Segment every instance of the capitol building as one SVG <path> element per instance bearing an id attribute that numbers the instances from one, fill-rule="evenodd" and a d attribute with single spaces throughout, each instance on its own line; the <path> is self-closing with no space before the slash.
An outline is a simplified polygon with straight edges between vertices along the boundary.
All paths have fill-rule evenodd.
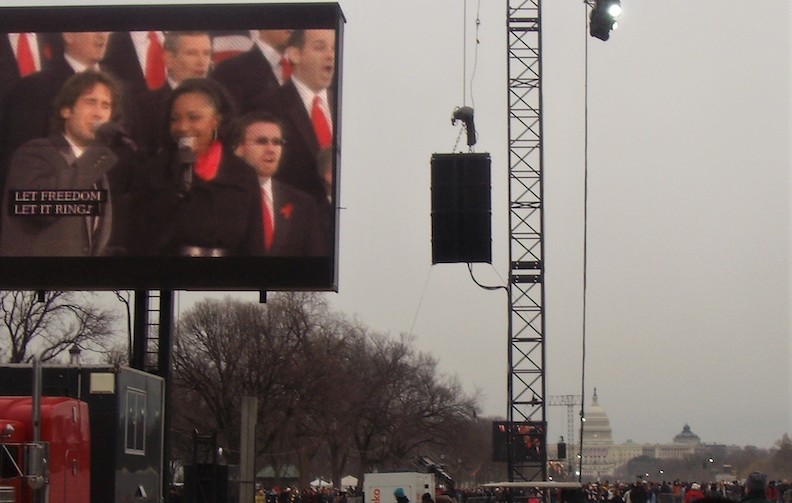
<path id="1" fill-rule="evenodd" d="M 642 456 L 658 459 L 683 459 L 687 457 L 712 452 L 713 448 L 724 447 L 702 444 L 700 439 L 686 423 L 681 432 L 675 436 L 671 442 L 666 444 L 637 444 L 631 441 L 621 444 L 614 444 L 610 422 L 605 410 L 598 402 L 597 392 L 595 388 L 591 404 L 585 411 L 585 424 L 583 431 L 582 447 L 583 451 L 582 462 L 583 478 L 589 480 L 613 478 L 618 469 L 633 459 Z M 576 459 L 579 446 L 568 446 L 570 460 Z M 552 445 L 548 453 L 549 459 L 554 459 L 555 452 Z"/>

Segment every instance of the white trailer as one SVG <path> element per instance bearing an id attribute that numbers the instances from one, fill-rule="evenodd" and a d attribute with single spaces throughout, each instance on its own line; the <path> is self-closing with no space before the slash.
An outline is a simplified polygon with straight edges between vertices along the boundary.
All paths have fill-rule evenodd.
<path id="1" fill-rule="evenodd" d="M 400 487 L 411 503 L 420 503 L 422 494 L 428 493 L 435 499 L 435 479 L 434 474 L 413 472 L 394 472 L 390 473 L 365 473 L 363 486 L 365 503 L 396 503 L 395 491 Z"/>

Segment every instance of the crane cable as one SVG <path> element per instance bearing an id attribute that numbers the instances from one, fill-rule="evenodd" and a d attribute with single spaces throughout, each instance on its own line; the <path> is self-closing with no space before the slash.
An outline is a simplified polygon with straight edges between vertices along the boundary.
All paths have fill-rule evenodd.
<path id="1" fill-rule="evenodd" d="M 462 45 L 463 51 L 462 74 L 462 106 L 467 106 L 467 42 L 467 0 L 463 1 L 463 38 Z M 473 85 L 476 74 L 478 59 L 478 49 L 480 42 L 480 37 L 479 37 L 481 22 L 480 16 L 481 0 L 477 0 L 475 27 L 475 46 L 473 56 L 473 66 L 470 77 L 470 90 L 471 108 L 475 108 L 475 100 L 473 90 Z M 451 152 L 457 151 L 464 127 L 461 127 Z M 472 152 L 473 148 L 471 145 L 468 149 Z"/>
<path id="2" fill-rule="evenodd" d="M 578 461 L 578 482 L 582 482 L 583 464 L 583 440 L 585 420 L 584 408 L 585 404 L 585 393 L 586 385 L 585 381 L 586 369 L 587 286 L 587 256 L 588 234 L 588 138 L 589 131 L 588 122 L 588 104 L 589 48 L 588 37 L 584 33 L 584 157 L 583 234 L 582 311 L 582 338 L 581 347 L 582 351 L 581 364 L 581 399 L 580 422 L 580 445 Z M 584 28 L 587 29 L 588 11 L 589 2 L 584 2 L 585 8 Z"/>
<path id="3" fill-rule="evenodd" d="M 473 90 L 473 85 L 477 69 L 478 55 L 478 49 L 480 42 L 480 31 L 481 21 L 480 16 L 481 0 L 477 0 L 475 27 L 475 49 L 473 57 L 473 67 L 470 78 L 470 94 L 472 107 L 475 108 L 475 100 Z M 466 86 L 467 72 L 466 68 L 467 54 L 466 50 L 467 44 L 467 36 L 466 32 L 467 22 L 467 0 L 464 0 L 463 31 L 463 98 L 462 102 L 465 107 L 467 97 Z M 467 263 L 469 273 L 472 280 L 479 287 L 486 290 L 497 290 L 502 289 L 508 292 L 507 283 L 497 271 L 497 269 L 493 269 L 503 284 L 491 286 L 483 284 L 476 279 L 473 273 L 472 263 Z M 462 132 L 461 128 L 457 140 L 458 145 Z M 455 144 L 454 150 L 457 148 Z"/>

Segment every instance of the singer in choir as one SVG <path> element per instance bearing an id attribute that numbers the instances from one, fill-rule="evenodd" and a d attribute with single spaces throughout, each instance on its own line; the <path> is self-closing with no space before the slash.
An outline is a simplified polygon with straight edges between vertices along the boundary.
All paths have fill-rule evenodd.
<path id="1" fill-rule="evenodd" d="M 51 110 L 49 106 L 68 78 L 77 73 L 85 71 L 108 71 L 99 64 L 104 57 L 110 32 L 68 32 L 62 34 L 64 49 L 62 54 L 52 60 L 45 70 L 31 74 L 19 81 L 7 99 L 7 107 L 5 111 L 0 138 L 4 150 L 10 153 L 28 140 L 45 136 L 51 131 L 48 129 Z"/>
<path id="2" fill-rule="evenodd" d="M 310 195 L 272 178 L 278 170 L 285 143 L 280 121 L 266 112 L 252 112 L 242 116 L 238 121 L 234 138 L 235 153 L 249 164 L 257 175 L 262 194 L 265 247 L 268 256 L 323 256 L 331 253 L 323 238 L 330 232 L 323 228 L 315 201 Z"/>
<path id="3" fill-rule="evenodd" d="M 74 75 L 68 79 L 55 97 L 50 136 L 29 141 L 18 148 L 11 160 L 4 199 L 0 237 L 0 256 L 103 256 L 123 253 L 123 238 L 113 235 L 114 219 L 119 220 L 124 212 L 114 212 L 111 185 L 113 179 L 120 167 L 118 154 L 111 144 L 116 133 L 102 134 L 104 124 L 120 119 L 121 111 L 119 85 L 109 74 L 99 71 L 85 71 Z"/>
<path id="4" fill-rule="evenodd" d="M 335 101 L 333 85 L 335 77 L 335 31 L 326 29 L 292 30 L 286 53 L 292 64 L 293 71 L 289 80 L 275 92 L 271 101 L 273 108 L 272 113 L 282 120 L 284 133 L 289 145 L 285 152 L 276 178 L 310 194 L 318 200 L 325 197 L 325 189 L 318 175 L 317 156 L 322 149 L 333 148 L 334 144 L 333 110 Z"/>
<path id="5" fill-rule="evenodd" d="M 135 193 L 132 215 L 135 220 L 132 254 L 149 255 L 208 257 L 265 255 L 261 197 L 257 176 L 243 161 L 235 156 L 228 143 L 234 112 L 231 100 L 223 87 L 210 79 L 188 79 L 172 91 L 165 108 L 168 119 L 166 147 L 144 167 Z"/>

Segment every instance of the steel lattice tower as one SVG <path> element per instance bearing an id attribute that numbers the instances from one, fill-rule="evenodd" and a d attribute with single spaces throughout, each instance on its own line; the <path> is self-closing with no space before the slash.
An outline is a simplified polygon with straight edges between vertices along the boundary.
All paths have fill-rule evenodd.
<path id="1" fill-rule="evenodd" d="M 545 402 L 545 353 L 544 340 L 545 328 L 544 297 L 542 145 L 541 40 L 541 0 L 507 0 L 508 92 L 509 223 L 508 360 L 508 419 L 510 423 L 533 421 L 546 425 Z M 542 449 L 541 459 L 516 459 L 512 445 L 519 440 L 512 431 L 509 441 L 509 480 L 546 480 L 546 449 Z M 542 428 L 539 440 L 546 447 L 546 428 Z"/>

